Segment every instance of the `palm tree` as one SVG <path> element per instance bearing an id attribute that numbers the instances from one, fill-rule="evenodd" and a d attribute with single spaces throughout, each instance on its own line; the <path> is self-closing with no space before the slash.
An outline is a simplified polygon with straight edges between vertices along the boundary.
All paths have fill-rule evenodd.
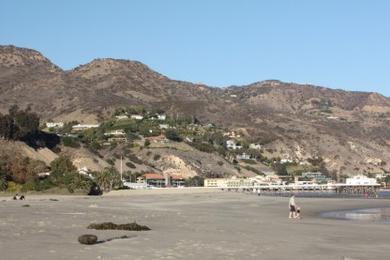
<path id="1" fill-rule="evenodd" d="M 105 167 L 102 172 L 97 172 L 95 178 L 96 181 L 99 186 L 106 192 L 118 187 L 121 185 L 120 177 L 118 171 L 113 167 Z"/>

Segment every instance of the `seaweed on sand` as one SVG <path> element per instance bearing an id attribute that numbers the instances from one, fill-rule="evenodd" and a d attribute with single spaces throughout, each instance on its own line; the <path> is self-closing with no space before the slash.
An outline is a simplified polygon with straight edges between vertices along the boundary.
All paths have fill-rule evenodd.
<path id="1" fill-rule="evenodd" d="M 148 226 L 140 225 L 135 222 L 131 223 L 123 224 L 115 224 L 111 222 L 104 222 L 102 223 L 94 223 L 90 224 L 87 228 L 89 229 L 104 230 L 118 230 L 137 231 L 146 231 L 151 230 Z"/>

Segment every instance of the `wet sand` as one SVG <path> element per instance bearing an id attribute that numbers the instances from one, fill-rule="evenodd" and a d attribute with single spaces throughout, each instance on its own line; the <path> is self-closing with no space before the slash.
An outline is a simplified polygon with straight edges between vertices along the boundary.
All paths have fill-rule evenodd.
<path id="1" fill-rule="evenodd" d="M 180 190 L 122 191 L 109 194 L 102 197 L 40 195 L 28 196 L 26 201 L 13 201 L 5 197 L 0 197 L 0 259 L 10 260 L 33 259 L 43 260 L 48 259 L 219 259 L 390 259 L 390 225 L 381 224 L 368 221 L 350 221 L 320 218 L 319 214 L 324 211 L 372 207 L 390 207 L 390 200 L 299 198 L 295 200 L 303 208 L 302 219 L 288 219 L 288 198 L 272 197 L 261 197 L 247 194 L 222 192 L 215 190 Z M 136 221 L 140 224 L 149 226 L 153 230 L 145 232 L 113 231 L 99 231 L 85 229 L 91 222 L 104 222 L 125 223 Z M 130 235 L 129 239 L 114 240 L 109 242 L 89 246 L 78 244 L 77 237 L 82 234 L 96 234 L 101 240 L 123 235 Z M 31 207 L 22 207 L 27 204 Z M 59 201 L 48 200 L 51 198 Z"/>

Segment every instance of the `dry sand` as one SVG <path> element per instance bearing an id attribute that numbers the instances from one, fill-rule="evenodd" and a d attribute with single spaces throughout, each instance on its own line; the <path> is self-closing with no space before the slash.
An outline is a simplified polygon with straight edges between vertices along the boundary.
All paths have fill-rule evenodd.
<path id="1" fill-rule="evenodd" d="M 261 197 L 240 193 L 218 192 L 214 190 L 193 189 L 187 190 L 178 190 L 124 191 L 112 193 L 102 197 L 65 196 L 28 196 L 26 201 L 13 201 L 5 197 L 0 198 L 0 259 L 9 260 L 35 259 L 39 260 L 86 259 L 224 259 L 390 259 L 390 225 L 381 224 L 364 221 L 349 221 L 319 218 L 318 214 L 323 211 L 340 209 L 390 206 L 390 200 L 328 199 L 296 198 L 297 202 L 303 207 L 303 220 L 292 220 L 287 218 L 287 208 L 288 198 L 270 197 Z M 117 231 L 99 231 L 85 229 L 90 223 L 110 221 L 118 224 L 136 221 L 140 224 L 149 226 L 153 231 L 141 232 Z M 95 234 L 101 239 L 130 234 L 130 239 L 115 240 L 108 242 L 89 246 L 78 244 L 77 237 L 82 234 Z M 31 207 L 21 207 L 27 203 Z M 59 201 L 49 200 L 51 197 Z"/>

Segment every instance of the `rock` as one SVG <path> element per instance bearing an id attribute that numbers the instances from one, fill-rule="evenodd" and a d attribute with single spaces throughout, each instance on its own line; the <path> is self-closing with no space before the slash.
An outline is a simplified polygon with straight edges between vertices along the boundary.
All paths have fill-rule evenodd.
<path id="1" fill-rule="evenodd" d="M 89 245 L 96 244 L 98 239 L 96 235 L 86 234 L 79 236 L 78 239 L 79 243 Z"/>

